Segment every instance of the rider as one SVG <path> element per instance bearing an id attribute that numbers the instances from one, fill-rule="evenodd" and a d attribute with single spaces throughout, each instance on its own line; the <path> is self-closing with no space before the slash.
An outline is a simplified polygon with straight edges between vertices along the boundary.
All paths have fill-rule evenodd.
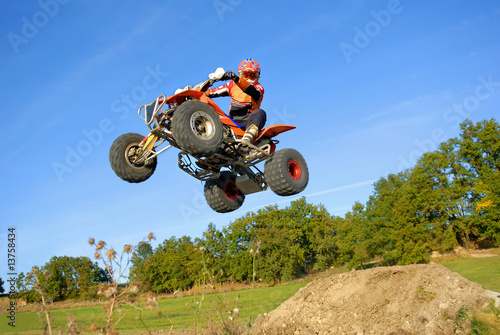
<path id="1" fill-rule="evenodd" d="M 258 82 L 260 75 L 260 64 L 251 58 L 247 58 L 241 62 L 238 68 L 238 76 L 232 71 L 226 71 L 221 80 L 231 80 L 231 81 L 217 88 L 207 90 L 206 95 L 211 98 L 223 96 L 231 96 L 231 101 L 229 115 L 233 120 L 245 127 L 245 133 L 241 140 L 250 143 L 257 138 L 260 131 L 263 128 L 266 121 L 266 112 L 260 108 L 263 99 L 264 91 L 263 86 Z"/>

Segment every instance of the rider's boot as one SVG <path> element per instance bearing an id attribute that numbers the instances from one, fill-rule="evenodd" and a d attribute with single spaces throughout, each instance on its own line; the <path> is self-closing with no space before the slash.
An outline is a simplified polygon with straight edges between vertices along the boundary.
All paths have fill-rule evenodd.
<path id="1" fill-rule="evenodd" d="M 254 139 L 257 138 L 258 135 L 260 130 L 259 129 L 256 125 L 253 124 L 247 128 L 241 140 L 246 143 L 251 144 Z"/>
<path id="2" fill-rule="evenodd" d="M 256 125 L 252 124 L 246 130 L 242 138 L 241 137 L 241 141 L 247 144 L 251 144 L 254 140 L 254 139 L 258 137 L 259 132 L 259 128 Z M 250 154 L 252 150 L 249 146 L 245 145 L 240 145 L 240 152 L 245 156 L 249 155 Z"/>

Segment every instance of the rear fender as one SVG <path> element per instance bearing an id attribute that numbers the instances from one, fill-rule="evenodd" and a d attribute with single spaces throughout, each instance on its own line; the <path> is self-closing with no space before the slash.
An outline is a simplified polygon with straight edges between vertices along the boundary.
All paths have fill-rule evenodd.
<path id="1" fill-rule="evenodd" d="M 271 138 L 277 136 L 277 135 L 287 131 L 292 130 L 296 128 L 295 126 L 287 125 L 281 125 L 277 124 L 279 125 L 272 125 L 263 129 L 257 139 L 255 139 L 254 143 L 263 138 Z"/>

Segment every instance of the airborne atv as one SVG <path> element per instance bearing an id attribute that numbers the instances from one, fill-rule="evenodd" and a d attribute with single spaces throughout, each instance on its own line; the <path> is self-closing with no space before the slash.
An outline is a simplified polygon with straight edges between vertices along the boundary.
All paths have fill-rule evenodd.
<path id="1" fill-rule="evenodd" d="M 241 141 L 245 129 L 221 110 L 214 101 L 207 97 L 204 92 L 216 82 L 221 80 L 224 70 L 219 67 L 214 74 L 209 75 L 210 79 L 192 87 L 188 86 L 183 90 L 177 90 L 173 96 L 160 95 L 154 102 L 139 107 L 138 114 L 150 129 L 150 133 L 147 137 L 134 133 L 129 133 L 119 136 L 111 146 L 109 156 L 112 169 L 122 179 L 131 183 L 139 183 L 148 179 L 156 169 L 158 155 L 173 146 L 181 150 L 178 155 L 178 164 L 181 169 L 197 179 L 205 182 L 204 191 L 206 201 L 213 210 L 222 213 L 237 210 L 242 204 L 246 195 L 266 190 L 269 186 L 272 191 L 281 196 L 294 195 L 304 190 L 308 183 L 308 168 L 302 155 L 294 149 L 283 149 L 275 151 L 278 141 L 273 138 L 277 135 L 296 127 L 288 125 L 274 125 L 264 128 L 252 144 Z M 265 160 L 264 173 L 259 170 L 256 165 Z"/>

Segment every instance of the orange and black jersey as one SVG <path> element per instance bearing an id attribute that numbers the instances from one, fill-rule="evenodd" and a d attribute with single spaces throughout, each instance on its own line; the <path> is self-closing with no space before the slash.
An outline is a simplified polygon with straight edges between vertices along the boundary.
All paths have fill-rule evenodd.
<path id="1" fill-rule="evenodd" d="M 259 83 L 250 83 L 244 80 L 238 78 L 234 81 L 231 81 L 219 87 L 207 90 L 208 97 L 212 98 L 224 96 L 231 96 L 231 101 L 229 115 L 230 117 L 247 115 L 254 111 L 255 109 L 260 108 L 263 98 L 264 92 L 263 86 Z"/>

